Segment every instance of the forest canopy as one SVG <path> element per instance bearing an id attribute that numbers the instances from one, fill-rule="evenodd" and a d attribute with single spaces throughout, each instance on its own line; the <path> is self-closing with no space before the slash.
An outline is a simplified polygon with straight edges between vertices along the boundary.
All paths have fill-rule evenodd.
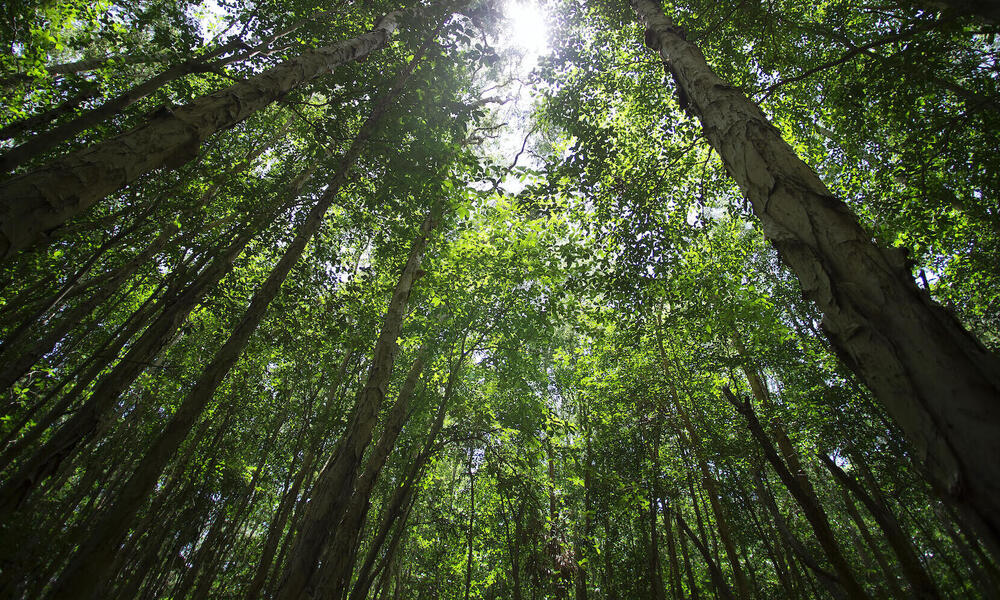
<path id="1" fill-rule="evenodd" d="M 1000 3 L 996 0 L 858 1 L 560 0 L 12 0 L 0 11 L 0 599 L 539 599 L 997 599 L 1000 583 Z"/>

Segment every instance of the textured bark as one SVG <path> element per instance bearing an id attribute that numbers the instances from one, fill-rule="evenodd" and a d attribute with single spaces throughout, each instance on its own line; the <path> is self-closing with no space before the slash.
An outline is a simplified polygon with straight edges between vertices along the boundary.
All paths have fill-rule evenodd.
<path id="1" fill-rule="evenodd" d="M 370 505 L 372 492 L 403 428 L 410 416 L 410 404 L 413 397 L 427 357 L 428 349 L 426 345 L 419 349 L 386 420 L 381 434 L 370 452 L 363 472 L 359 477 L 345 513 L 324 550 L 323 567 L 314 574 L 314 584 L 307 586 L 312 590 L 308 596 L 338 600 L 345 596 L 349 590 L 350 577 L 355 565 L 357 545 L 356 541 L 361 533 Z"/>
<path id="2" fill-rule="evenodd" d="M 917 450 L 916 456 L 938 489 L 975 519 L 981 534 L 995 549 L 1000 548 L 1000 461 L 992 459 L 1000 454 L 1000 361 L 915 285 L 903 253 L 877 247 L 844 202 L 834 196 L 782 138 L 757 105 L 714 73 L 699 50 L 687 40 L 654 0 L 632 0 L 640 19 L 647 27 L 645 43 L 659 52 L 680 91 L 682 105 L 701 120 L 705 135 L 748 200 L 773 245 L 798 278 L 804 292 L 824 312 L 823 328 L 843 360 L 866 382 Z"/>
<path id="3" fill-rule="evenodd" d="M 345 63 L 363 58 L 384 46 L 396 29 L 396 19 L 391 16 L 382 19 L 373 31 L 347 41 L 310 51 L 224 90 L 203 96 L 178 109 L 164 108 L 145 123 L 112 139 L 72 153 L 45 166 L 0 184 L 0 259 L 45 237 L 46 231 L 56 227 L 90 207 L 94 203 L 149 172 L 162 167 L 172 168 L 184 164 L 198 155 L 200 143 L 213 133 L 233 126 L 300 86 Z"/>
<path id="4" fill-rule="evenodd" d="M 765 457 L 777 473 L 782 482 L 802 509 L 828 559 L 836 572 L 840 584 L 851 600 L 867 600 L 869 596 L 857 581 L 836 539 L 825 511 L 815 494 L 811 490 L 804 487 L 799 479 L 792 474 L 778 455 L 759 422 L 750 401 L 741 402 L 726 388 L 726 397 L 745 418 L 751 433 L 760 447 Z"/>
<path id="5" fill-rule="evenodd" d="M 312 492 L 300 534 L 295 541 L 278 595 L 280 600 L 298 600 L 315 572 L 317 560 L 332 529 L 342 517 L 355 486 L 364 453 L 371 441 L 379 410 L 384 400 L 386 386 L 391 375 L 397 349 L 396 341 L 400 332 L 409 295 L 416 278 L 420 260 L 435 221 L 428 217 L 421 226 L 420 232 L 412 245 L 409 256 L 393 292 L 376 345 L 366 384 L 357 395 L 353 417 L 333 456 L 326 463 Z"/>
<path id="6" fill-rule="evenodd" d="M 902 529 L 895 517 L 884 504 L 876 501 L 872 496 L 865 492 L 862 486 L 836 465 L 830 457 L 825 454 L 820 454 L 820 458 L 825 466 L 837 480 L 842 485 L 861 501 L 872 515 L 899 561 L 900 567 L 910 586 L 910 592 L 913 598 L 937 600 L 941 597 L 934 583 L 920 561 L 911 543 L 910 538 Z"/>

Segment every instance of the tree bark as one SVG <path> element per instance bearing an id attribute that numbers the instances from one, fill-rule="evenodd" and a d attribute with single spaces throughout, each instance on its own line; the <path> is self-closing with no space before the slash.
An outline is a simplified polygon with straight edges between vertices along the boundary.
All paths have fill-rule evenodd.
<path id="1" fill-rule="evenodd" d="M 307 586 L 315 590 L 310 596 L 339 600 L 347 594 L 356 556 L 356 540 L 360 534 L 370 506 L 372 492 L 403 428 L 410 416 L 410 404 L 424 367 L 429 349 L 426 344 L 419 349 L 387 418 L 382 432 L 369 455 L 364 471 L 360 476 L 343 518 L 339 523 L 324 551 L 323 567 L 314 574 L 315 585 Z"/>
<path id="2" fill-rule="evenodd" d="M 934 583 L 917 556 L 908 536 L 902 529 L 896 519 L 884 504 L 879 503 L 870 495 L 850 476 L 841 469 L 828 455 L 821 453 L 820 458 L 824 465 L 840 484 L 860 500 L 872 515 L 899 561 L 901 569 L 909 584 L 912 597 L 924 600 L 937 600 L 941 597 Z"/>
<path id="3" fill-rule="evenodd" d="M 144 124 L 104 142 L 72 153 L 40 168 L 0 184 L 0 260 L 46 237 L 45 233 L 84 211 L 94 203 L 149 172 L 162 167 L 172 168 L 184 164 L 199 154 L 200 143 L 213 133 L 232 127 L 296 88 L 343 64 L 363 58 L 386 45 L 396 28 L 395 14 L 382 19 L 373 31 L 347 41 L 310 51 L 224 90 L 203 96 L 178 109 L 163 108 Z"/>
<path id="4" fill-rule="evenodd" d="M 416 492 L 415 487 L 424 467 L 433 455 L 444 421 L 461 365 L 461 360 L 449 375 L 444 394 L 421 450 L 411 464 L 399 487 L 395 490 L 383 512 L 379 527 L 370 543 L 369 548 L 359 572 L 350 596 L 350 600 L 362 600 L 366 597 L 375 579 L 373 568 L 379 552 L 384 544 L 394 524 L 399 521 L 399 529 L 405 525 L 404 515 L 407 514 L 407 506 L 412 502 Z"/>
<path id="5" fill-rule="evenodd" d="M 348 429 L 334 453 L 322 470 L 307 507 L 302 528 L 294 544 L 278 595 L 279 600 L 297 600 L 306 588 L 316 568 L 316 563 L 331 530 L 341 518 L 356 482 L 361 461 L 370 441 L 385 394 L 385 387 L 391 375 L 397 349 L 396 344 L 410 292 L 417 276 L 420 259 L 435 221 L 429 216 L 422 225 L 392 296 L 375 349 L 366 384 L 359 392 L 355 404 L 355 411 Z"/>
<path id="6" fill-rule="evenodd" d="M 641 21 L 646 25 L 645 43 L 659 52 L 679 89 L 682 105 L 701 120 L 706 137 L 744 193 L 772 243 L 798 278 L 806 295 L 813 299 L 824 313 L 823 328 L 843 360 L 866 382 L 917 450 L 917 456 L 940 492 L 976 519 L 981 535 L 1000 553 L 1000 462 L 992 459 L 1000 454 L 1000 361 L 916 286 L 902 252 L 877 247 L 845 203 L 834 196 L 790 147 L 757 106 L 712 71 L 700 50 L 688 41 L 655 0 L 631 0 Z"/>
<path id="7" fill-rule="evenodd" d="M 759 471 L 753 473 L 758 500 L 771 516 L 774 523 L 789 549 L 809 569 L 824 588 L 828 590 L 832 597 L 839 599 L 845 596 L 839 581 L 835 575 L 822 568 L 814 556 L 794 534 L 781 514 L 772 495 L 765 485 Z"/>
<path id="8" fill-rule="evenodd" d="M 725 393 L 727 398 L 746 419 L 748 428 L 762 450 L 765 457 L 778 474 L 782 482 L 802 509 L 827 557 L 837 574 L 838 580 L 851 600 L 868 600 L 869 596 L 857 581 L 838 544 L 825 511 L 814 493 L 804 487 L 799 479 L 794 476 L 778 455 L 759 422 L 749 400 L 741 403 L 727 387 Z"/>

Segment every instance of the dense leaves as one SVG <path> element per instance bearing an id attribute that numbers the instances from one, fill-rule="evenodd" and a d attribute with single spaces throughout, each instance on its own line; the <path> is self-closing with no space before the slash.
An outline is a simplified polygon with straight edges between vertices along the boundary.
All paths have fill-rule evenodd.
<path id="1" fill-rule="evenodd" d="M 295 0 L 192 2 L 8 2 L 0 11 L 0 125 L 5 153 L 70 124 L 80 126 L 1 174 L 6 182 L 131 130 L 313 50 L 356 39 L 398 20 L 382 46 L 298 85 L 254 114 L 208 137 L 167 167 L 141 176 L 0 262 L 0 596 L 14 598 L 577 598 L 993 598 L 1000 586 L 996 547 L 930 483 L 911 444 L 824 336 L 820 314 L 779 259 L 670 72 L 648 46 L 629 2 L 596 1 L 407 3 Z M 915 282 L 992 349 L 1000 348 L 1000 137 L 996 24 L 962 3 L 716 2 L 693 0 L 664 6 L 721 76 L 759 103 L 793 149 L 857 215 L 874 241 L 906 250 Z M 511 28 L 520 11 L 546 23 L 545 48 Z M 164 73 L 171 74 L 97 119 L 79 120 Z M 201 392 L 205 398 L 168 453 L 162 444 Z M 248 334 L 227 368 L 219 363 L 241 330 Z M 296 245 L 323 203 L 316 232 Z"/>

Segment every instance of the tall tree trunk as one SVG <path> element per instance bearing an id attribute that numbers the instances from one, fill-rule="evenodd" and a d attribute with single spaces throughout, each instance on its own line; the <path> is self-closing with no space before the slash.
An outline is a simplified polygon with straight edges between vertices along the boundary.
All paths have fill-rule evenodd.
<path id="1" fill-rule="evenodd" d="M 694 533 L 687 524 L 678 511 L 677 516 L 677 520 L 681 528 L 701 554 L 709 570 L 711 580 L 716 590 L 723 599 L 728 600 L 736 600 L 736 597 L 726 581 L 718 565 L 711 556 L 708 549 L 705 545 Z"/>
<path id="2" fill-rule="evenodd" d="M 475 488 L 476 472 L 474 469 L 474 448 L 470 445 L 469 452 L 468 470 L 469 480 L 469 496 L 470 500 L 469 517 L 467 527 L 467 552 L 465 570 L 464 600 L 469 600 L 471 589 L 473 569 L 474 545 L 474 527 L 476 514 L 475 511 Z"/>
<path id="3" fill-rule="evenodd" d="M 800 480 L 793 475 L 778 455 L 758 420 L 750 400 L 740 402 L 727 387 L 725 393 L 727 398 L 740 413 L 745 417 L 750 431 L 760 447 L 765 457 L 775 470 L 784 484 L 802 509 L 827 557 L 834 569 L 841 585 L 851 600 L 868 600 L 869 596 L 857 581 L 836 539 L 825 511 L 815 494 L 801 484 Z"/>
<path id="4" fill-rule="evenodd" d="M 415 459 L 410 462 L 407 472 L 384 508 L 382 518 L 379 527 L 370 543 L 368 551 L 360 569 L 349 600 L 363 600 L 367 595 L 375 579 L 373 568 L 379 552 L 384 544 L 394 524 L 398 521 L 400 530 L 405 524 L 405 515 L 411 502 L 415 499 L 416 486 L 424 467 L 434 454 L 438 437 L 442 428 L 462 363 L 460 360 L 452 369 L 447 382 L 443 398 L 438 408 L 422 447 Z"/>
<path id="5" fill-rule="evenodd" d="M 681 431 L 681 439 L 687 442 L 698 464 L 703 487 L 709 498 L 709 502 L 716 520 L 718 532 L 733 572 L 734 581 L 738 598 L 745 600 L 751 597 L 752 591 L 739 557 L 729 524 L 729 515 L 721 502 L 717 484 L 706 459 L 700 436 L 692 418 L 685 405 L 681 403 L 680 398 L 675 386 L 670 362 L 663 340 L 662 321 L 657 313 L 656 339 L 662 366 L 670 398 L 688 433 L 686 439 Z"/>
<path id="6" fill-rule="evenodd" d="M 749 200 L 769 239 L 797 276 L 803 288 L 824 313 L 823 328 L 845 362 L 860 375 L 908 437 L 938 490 L 976 519 L 982 536 L 1000 553 L 1000 462 L 992 458 L 1000 455 L 1000 416 L 996 409 L 1000 395 L 1000 361 L 916 286 L 902 252 L 877 248 L 845 203 L 835 197 L 789 146 L 756 105 L 714 73 L 698 48 L 688 41 L 655 0 L 631 0 L 641 21 L 646 25 L 645 43 L 660 53 L 680 92 L 681 104 L 701 120 L 705 135 Z"/>
<path id="7" fill-rule="evenodd" d="M 190 313 L 207 293 L 232 269 L 234 261 L 253 237 L 256 228 L 247 226 L 241 235 L 199 275 L 189 287 L 176 295 L 169 292 L 161 302 L 164 309 L 109 373 L 103 377 L 85 403 L 0 487 L 0 515 L 8 514 L 19 507 L 37 487 L 55 472 L 67 457 L 77 450 L 79 445 L 91 439 L 103 421 L 107 421 L 117 400 L 173 338 Z M 82 385 L 76 384 L 73 393 L 82 392 Z"/>
<path id="8" fill-rule="evenodd" d="M 116 549 L 127 533 L 129 525 L 168 462 L 239 357 L 293 267 L 302 255 L 308 243 L 319 229 L 329 208 L 337 197 L 351 169 L 391 103 L 402 90 L 419 58 L 415 57 L 397 78 L 391 90 L 378 101 L 341 161 L 330 184 L 313 207 L 264 283 L 254 296 L 240 321 L 226 342 L 219 349 L 198 380 L 182 402 L 163 431 L 156 439 L 121 492 L 108 509 L 90 537 L 78 550 L 74 558 L 53 587 L 52 597 L 88 600 L 103 575 Z M 404 306 L 430 226 L 429 220 L 423 228 L 396 291 Z M 391 340 L 394 345 L 402 315 L 402 306 L 398 306 L 398 319 Z"/>
<path id="9" fill-rule="evenodd" d="M 190 74 L 209 71 L 212 65 L 199 61 L 185 61 L 167 68 L 148 80 L 136 85 L 96 107 L 50 130 L 35 135 L 21 145 L 15 147 L 0 155 L 0 172 L 9 172 L 69 141 L 82 132 L 97 126 L 163 87 Z"/>
<path id="10" fill-rule="evenodd" d="M 842 493 L 843 501 L 849 517 L 855 524 L 869 552 L 877 564 L 883 576 L 891 597 L 900 600 L 905 600 L 910 597 L 904 593 L 897 579 L 897 575 L 891 564 L 881 549 L 877 539 L 871 532 L 864 519 L 858 511 L 854 503 L 854 499 L 847 490 L 843 488 Z"/>
<path id="11" fill-rule="evenodd" d="M 294 544 L 278 595 L 279 600 L 297 600 L 304 591 L 316 568 L 316 563 L 332 528 L 339 522 L 355 485 L 363 455 L 370 443 L 380 408 L 385 397 L 385 387 L 391 375 L 397 349 L 396 345 L 410 291 L 416 278 L 420 259 L 436 220 L 428 217 L 422 225 L 392 296 L 375 349 L 366 384 L 358 393 L 353 416 L 347 431 L 323 469 L 312 493 L 301 530 Z"/>
<path id="12" fill-rule="evenodd" d="M 912 597 L 924 600 L 937 600 L 941 597 L 936 586 L 920 561 L 910 541 L 910 536 L 903 531 L 895 517 L 884 504 L 878 502 L 862 488 L 860 484 L 840 468 L 828 455 L 821 453 L 820 458 L 824 465 L 841 485 L 852 493 L 870 512 L 896 555 L 903 573 L 910 586 Z"/>
<path id="13" fill-rule="evenodd" d="M 369 455 L 364 471 L 360 476 L 343 518 L 338 524 L 323 553 L 323 567 L 312 576 L 315 582 L 306 588 L 315 590 L 309 596 L 339 600 L 347 594 L 356 556 L 356 541 L 360 534 L 367 516 L 373 490 L 403 428 L 410 416 L 410 404 L 427 358 L 428 348 L 426 344 L 419 349 L 386 420 L 382 432 Z"/>
<path id="14" fill-rule="evenodd" d="M 760 471 L 754 471 L 753 475 L 757 493 L 758 500 L 771 517 L 786 545 L 813 574 L 823 587 L 829 592 L 830 596 L 839 599 L 844 597 L 844 592 L 837 577 L 820 566 L 819 562 L 798 538 L 793 533 L 778 508 L 773 496 L 764 484 Z"/>
<path id="15" fill-rule="evenodd" d="M 84 211 L 94 203 L 149 172 L 162 167 L 172 168 L 184 164 L 198 155 L 201 142 L 214 133 L 234 126 L 299 86 L 346 63 L 360 59 L 385 46 L 396 28 L 396 14 L 381 19 L 373 31 L 347 41 L 310 51 L 221 91 L 203 96 L 178 109 L 163 108 L 146 123 L 104 142 L 76 151 L 45 166 L 0 184 L 0 260 L 44 238 L 45 233 Z"/>

